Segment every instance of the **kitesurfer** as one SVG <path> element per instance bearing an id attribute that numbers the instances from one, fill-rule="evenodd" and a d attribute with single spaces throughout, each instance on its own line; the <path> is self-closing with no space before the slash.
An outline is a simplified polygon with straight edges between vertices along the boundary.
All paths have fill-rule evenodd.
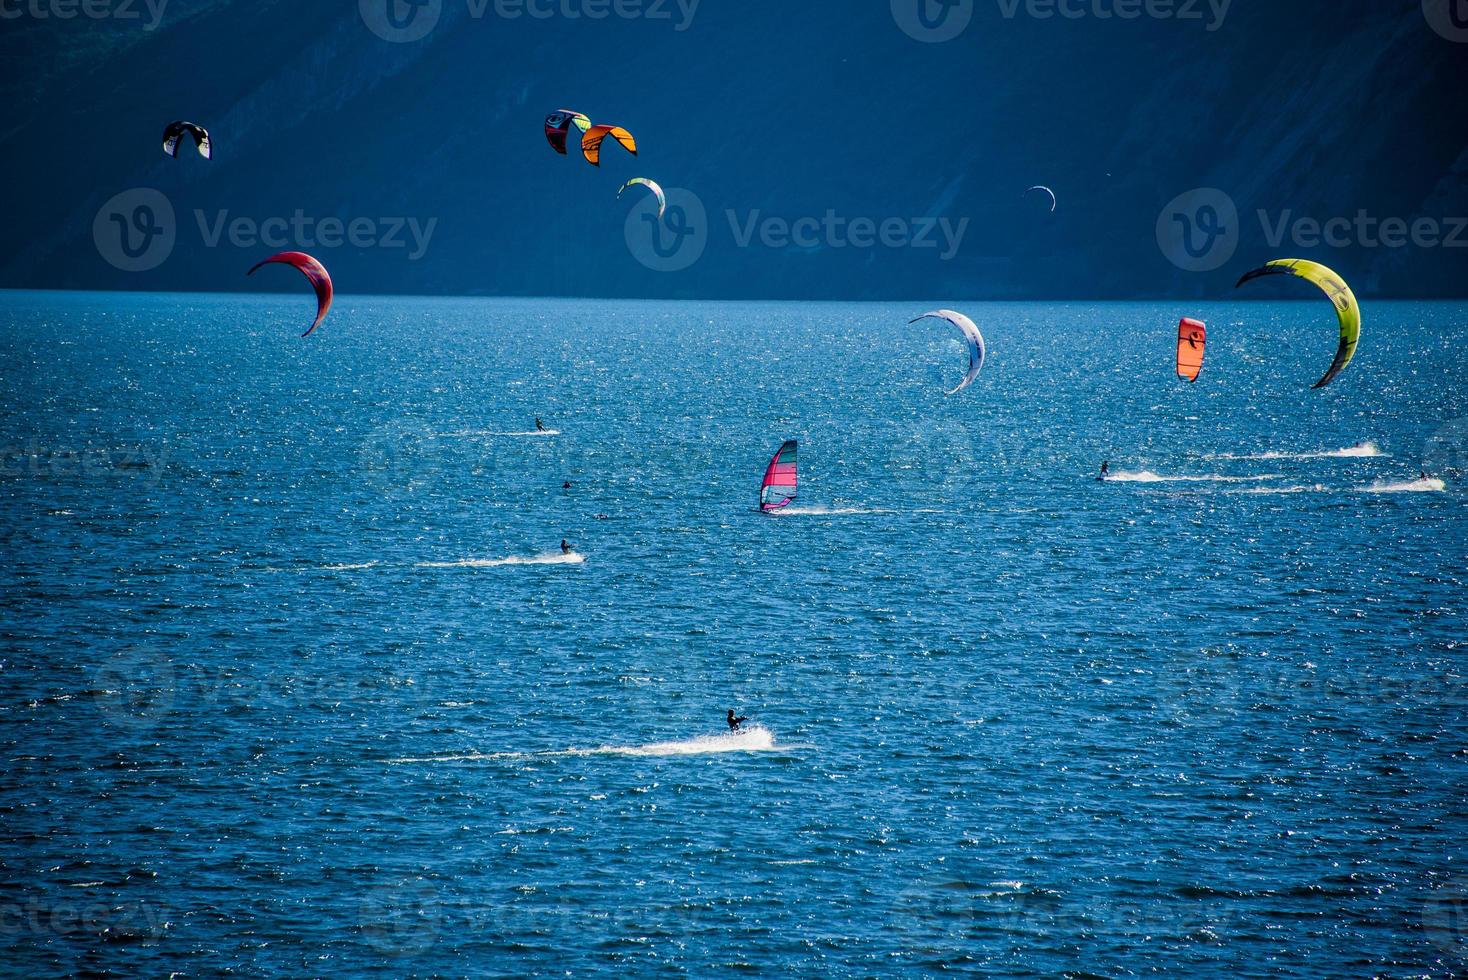
<path id="1" fill-rule="evenodd" d="M 536 430 L 539 432 L 543 432 L 547 431 L 545 424 L 541 418 L 537 417 L 535 420 Z"/>
<path id="2" fill-rule="evenodd" d="M 1105 482 L 1109 477 L 1109 461 L 1103 461 L 1098 478 L 1097 477 L 1098 482 Z"/>
<path id="3" fill-rule="evenodd" d="M 748 717 L 736 717 L 734 710 L 730 709 L 727 713 L 727 723 L 731 731 L 738 731 L 740 726 L 745 722 L 748 721 Z"/>
<path id="4" fill-rule="evenodd" d="M 567 540 L 563 539 L 561 543 L 561 550 L 564 555 L 568 555 L 572 553 L 572 547 Z"/>

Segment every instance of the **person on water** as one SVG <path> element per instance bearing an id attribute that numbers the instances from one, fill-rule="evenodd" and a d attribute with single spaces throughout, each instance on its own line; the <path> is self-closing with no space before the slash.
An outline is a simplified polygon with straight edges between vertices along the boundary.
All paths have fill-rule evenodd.
<path id="1" fill-rule="evenodd" d="M 1109 461 L 1103 461 L 1098 478 L 1098 481 L 1103 482 L 1108 479 L 1110 470 Z"/>
<path id="2" fill-rule="evenodd" d="M 572 489 L 572 482 L 568 480 L 563 483 L 563 490 L 568 490 Z"/>
<path id="3" fill-rule="evenodd" d="M 738 731 L 740 727 L 744 722 L 748 721 L 748 717 L 736 717 L 734 710 L 730 709 L 727 713 L 727 723 L 731 732 Z"/>
<path id="4" fill-rule="evenodd" d="M 535 420 L 536 430 L 539 432 L 545 432 L 547 429 L 542 419 L 538 417 Z"/>
<path id="5" fill-rule="evenodd" d="M 566 539 L 563 539 L 561 543 L 561 550 L 564 555 L 568 555 L 572 553 L 572 547 Z"/>

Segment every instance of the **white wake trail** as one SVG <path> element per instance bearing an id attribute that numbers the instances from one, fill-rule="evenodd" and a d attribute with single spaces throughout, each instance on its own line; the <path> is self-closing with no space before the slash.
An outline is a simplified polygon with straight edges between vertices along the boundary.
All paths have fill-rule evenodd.
<path id="1" fill-rule="evenodd" d="M 1379 481 L 1367 487 L 1361 488 L 1361 492 L 1370 493 L 1408 493 L 1441 492 L 1446 491 L 1446 484 L 1443 480 L 1429 477 L 1405 481 Z"/>
<path id="2" fill-rule="evenodd" d="M 1280 474 L 1268 474 L 1253 476 L 1199 475 L 1162 475 L 1149 470 L 1132 472 L 1124 471 L 1113 472 L 1107 476 L 1104 482 L 1168 483 L 1175 482 L 1216 482 L 1227 483 L 1260 482 L 1282 478 Z"/>
<path id="3" fill-rule="evenodd" d="M 700 736 L 688 739 L 629 746 L 606 746 L 584 749 L 579 748 L 525 753 L 508 752 L 472 753 L 389 759 L 389 764 L 423 764 L 553 758 L 606 756 L 640 758 L 657 758 L 712 755 L 734 753 L 759 753 L 807 748 L 800 745 L 777 745 L 773 732 L 762 726 L 751 726 L 735 732 Z"/>
<path id="4" fill-rule="evenodd" d="M 418 562 L 414 567 L 428 569 L 482 568 L 513 566 L 562 565 L 575 565 L 585 563 L 586 557 L 574 551 L 569 553 L 557 553 L 532 556 L 512 556 L 485 559 L 473 558 L 439 562 Z"/>
<path id="5" fill-rule="evenodd" d="M 1275 487 L 1263 487 L 1240 489 L 1237 493 L 1257 495 L 1290 495 L 1304 493 L 1320 493 L 1331 492 L 1324 484 L 1314 484 L 1312 485 L 1302 485 Z"/>
<path id="6" fill-rule="evenodd" d="M 437 434 L 441 438 L 547 438 L 559 436 L 563 433 L 559 430 L 547 429 L 548 430 L 516 431 L 471 430 Z"/>
<path id="7" fill-rule="evenodd" d="M 651 743 L 638 746 L 607 746 L 586 750 L 570 750 L 559 754 L 572 755 L 613 755 L 637 757 L 657 757 L 688 756 L 742 752 L 768 752 L 776 749 L 773 732 L 761 726 L 752 726 L 736 732 L 696 737 L 692 739 Z"/>
<path id="8" fill-rule="evenodd" d="M 1295 453 L 1279 451 L 1270 451 L 1254 454 L 1211 454 L 1203 456 L 1203 459 L 1259 461 L 1282 460 L 1354 459 L 1367 458 L 1377 458 L 1386 456 L 1374 442 L 1366 441 L 1353 446 L 1335 450 Z"/>

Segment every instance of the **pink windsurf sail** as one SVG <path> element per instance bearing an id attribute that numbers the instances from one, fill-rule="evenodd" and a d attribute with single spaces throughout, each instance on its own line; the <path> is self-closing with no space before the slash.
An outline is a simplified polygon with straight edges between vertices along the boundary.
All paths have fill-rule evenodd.
<path id="1" fill-rule="evenodd" d="M 762 511 L 769 512 L 788 506 L 796 498 L 798 481 L 797 468 L 798 441 L 791 440 L 784 443 L 772 458 L 767 468 L 761 488 L 760 507 Z"/>

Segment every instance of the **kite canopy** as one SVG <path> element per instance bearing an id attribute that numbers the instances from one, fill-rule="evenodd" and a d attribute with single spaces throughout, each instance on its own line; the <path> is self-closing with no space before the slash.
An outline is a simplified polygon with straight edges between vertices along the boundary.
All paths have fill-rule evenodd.
<path id="1" fill-rule="evenodd" d="M 798 443 L 794 439 L 784 443 L 772 458 L 768 466 L 761 486 L 760 507 L 762 511 L 768 512 L 787 507 L 796 498 L 798 480 L 797 467 Z"/>
<path id="2" fill-rule="evenodd" d="M 658 219 L 662 220 L 667 208 L 667 198 L 662 188 L 656 182 L 646 178 L 638 177 L 630 180 L 620 188 L 617 195 L 620 200 L 623 192 L 636 185 L 641 185 L 650 189 L 656 197 L 658 202 Z"/>
<path id="3" fill-rule="evenodd" d="M 600 152 L 602 144 L 607 137 L 611 136 L 634 156 L 638 153 L 636 141 L 632 134 L 625 129 L 617 126 L 597 125 L 586 131 L 582 139 L 582 150 L 587 161 L 596 166 L 600 166 Z"/>
<path id="4" fill-rule="evenodd" d="M 566 155 L 569 130 L 574 125 L 583 135 L 592 125 L 591 120 L 584 114 L 568 109 L 559 109 L 547 116 L 545 122 L 545 134 L 551 146 L 561 155 Z"/>
<path id="5" fill-rule="evenodd" d="M 944 320 L 956 327 L 962 332 L 969 351 L 969 365 L 962 383 L 945 394 L 953 395 L 967 387 L 975 380 L 982 368 L 986 358 L 986 346 L 983 336 L 972 320 L 963 314 L 950 310 L 938 310 L 921 315 L 909 322 L 914 324 L 929 317 Z"/>
<path id="6" fill-rule="evenodd" d="M 259 263 L 250 270 L 247 276 L 252 276 L 255 271 L 268 264 L 285 264 L 298 269 L 311 283 L 315 291 L 318 303 L 318 312 L 313 324 L 302 336 L 309 336 L 322 322 L 331 308 L 334 296 L 334 289 L 332 281 L 325 267 L 313 257 L 305 253 L 293 251 L 285 251 L 277 254 Z"/>
<path id="7" fill-rule="evenodd" d="M 1036 185 L 1027 189 L 1025 193 L 1027 195 L 1038 190 L 1048 196 L 1050 200 L 1050 212 L 1054 213 L 1058 204 L 1058 200 L 1053 190 L 1047 186 L 1041 185 Z"/>
<path id="8" fill-rule="evenodd" d="M 184 121 L 174 121 L 166 127 L 163 137 L 163 152 L 176 159 L 182 135 L 189 134 L 193 139 L 200 155 L 207 159 L 212 159 L 212 147 L 209 134 L 203 127 Z"/>
<path id="9" fill-rule="evenodd" d="M 1190 382 L 1196 382 L 1203 367 L 1206 345 L 1206 326 L 1203 322 L 1185 317 L 1180 323 L 1178 337 L 1177 370 L 1178 376 Z"/>
<path id="10" fill-rule="evenodd" d="M 1236 289 L 1255 279 L 1276 275 L 1289 275 L 1307 280 L 1323 291 L 1335 307 L 1340 325 L 1340 341 L 1334 360 L 1324 376 L 1311 387 L 1319 389 L 1329 385 L 1352 361 L 1359 342 L 1362 319 L 1359 305 L 1352 291 L 1342 278 L 1326 266 L 1312 261 L 1299 259 L 1282 259 L 1272 261 L 1244 275 L 1236 285 Z"/>

